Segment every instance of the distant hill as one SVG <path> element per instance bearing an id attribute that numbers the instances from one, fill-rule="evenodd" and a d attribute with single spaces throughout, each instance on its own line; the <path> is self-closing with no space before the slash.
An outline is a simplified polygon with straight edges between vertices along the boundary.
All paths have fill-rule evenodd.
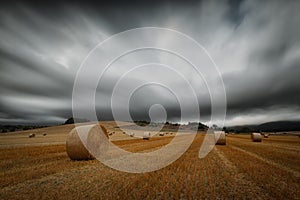
<path id="1" fill-rule="evenodd" d="M 259 129 L 263 131 L 299 131 L 300 129 L 300 121 L 279 121 L 275 122 L 272 122 L 264 123 L 256 127 Z"/>
<path id="2" fill-rule="evenodd" d="M 251 132 L 256 131 L 256 132 L 260 131 L 269 132 L 291 131 L 300 131 L 300 121 L 275 121 L 273 122 L 269 122 L 258 125 L 249 125 L 237 126 L 227 127 L 228 130 L 232 132 Z"/>

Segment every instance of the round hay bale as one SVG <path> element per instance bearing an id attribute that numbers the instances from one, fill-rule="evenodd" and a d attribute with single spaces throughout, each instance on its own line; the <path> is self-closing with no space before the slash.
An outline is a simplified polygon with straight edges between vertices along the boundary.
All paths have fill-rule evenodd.
<path id="1" fill-rule="evenodd" d="M 132 131 L 130 134 L 130 137 L 134 137 L 135 135 Z"/>
<path id="2" fill-rule="evenodd" d="M 264 138 L 268 138 L 269 136 L 269 134 L 268 133 L 264 133 Z"/>
<path id="3" fill-rule="evenodd" d="M 259 133 L 251 133 L 251 138 L 253 142 L 261 142 L 262 140 L 262 135 Z"/>
<path id="4" fill-rule="evenodd" d="M 36 134 L 32 133 L 31 134 L 30 133 L 28 137 L 31 138 L 35 137 L 35 135 Z"/>
<path id="5" fill-rule="evenodd" d="M 143 139 L 145 140 L 149 140 L 150 136 L 150 132 L 144 132 L 143 135 Z"/>
<path id="6" fill-rule="evenodd" d="M 224 131 L 214 131 L 215 140 L 215 144 L 218 145 L 226 145 L 226 135 Z"/>
<path id="7" fill-rule="evenodd" d="M 68 134 L 66 142 L 66 150 L 69 157 L 73 160 L 86 160 L 95 159 L 95 157 L 88 151 L 91 150 L 95 154 L 103 152 L 107 147 L 107 143 L 104 142 L 108 141 L 104 138 L 105 136 L 108 140 L 108 134 L 105 128 L 101 125 L 84 125 L 86 126 L 82 126 L 76 127 Z"/>
<path id="8" fill-rule="evenodd" d="M 164 136 L 164 133 L 161 132 L 160 134 L 159 132 L 159 136 Z"/>
<path id="9" fill-rule="evenodd" d="M 43 133 L 43 136 L 46 136 L 47 134 L 48 133 Z"/>

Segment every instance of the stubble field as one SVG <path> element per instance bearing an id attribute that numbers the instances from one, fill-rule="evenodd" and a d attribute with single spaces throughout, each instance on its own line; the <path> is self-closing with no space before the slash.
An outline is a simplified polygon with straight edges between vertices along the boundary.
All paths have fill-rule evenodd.
<path id="1" fill-rule="evenodd" d="M 185 154 L 172 164 L 158 171 L 140 174 L 131 174 L 114 170 L 102 164 L 98 160 L 82 161 L 71 161 L 66 154 L 65 143 L 66 136 L 74 125 L 61 126 L 14 133 L 0 136 L 0 199 L 81 199 L 85 198 L 92 199 L 299 199 L 300 195 L 300 139 L 296 136 L 271 136 L 258 143 L 251 142 L 249 135 L 228 135 L 226 146 L 217 146 L 203 159 L 198 159 L 198 152 L 205 135 L 201 133 L 197 134 L 193 143 Z M 148 142 L 141 139 L 133 139 L 122 133 L 112 122 L 105 124 L 109 131 L 113 130 L 115 134 L 111 136 L 111 141 L 126 150 L 135 152 L 156 149 L 170 142 L 173 136 L 152 137 Z M 28 134 L 33 132 L 37 133 L 35 138 L 28 138 Z M 41 135 L 47 133 L 46 137 Z"/>

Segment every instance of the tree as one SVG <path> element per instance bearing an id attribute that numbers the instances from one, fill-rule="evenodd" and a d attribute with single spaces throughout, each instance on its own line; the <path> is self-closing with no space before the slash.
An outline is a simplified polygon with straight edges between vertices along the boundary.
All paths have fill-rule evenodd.
<path id="1" fill-rule="evenodd" d="M 67 119 L 64 124 L 71 124 L 78 123 L 89 122 L 89 120 L 85 119 L 81 119 L 77 118 L 79 119 L 75 118 L 75 120 L 72 116 L 71 118 Z"/>
<path id="2" fill-rule="evenodd" d="M 208 127 L 205 125 L 199 122 L 198 125 L 198 130 L 206 130 Z"/>
<path id="3" fill-rule="evenodd" d="M 240 131 L 240 132 L 245 133 L 250 133 L 251 131 L 252 130 L 248 127 L 243 127 Z"/>
<path id="4" fill-rule="evenodd" d="M 222 130 L 223 131 L 226 133 L 229 133 L 229 130 L 224 126 Z"/>
<path id="5" fill-rule="evenodd" d="M 215 124 L 213 124 L 212 127 L 212 129 L 217 129 L 219 127 Z"/>

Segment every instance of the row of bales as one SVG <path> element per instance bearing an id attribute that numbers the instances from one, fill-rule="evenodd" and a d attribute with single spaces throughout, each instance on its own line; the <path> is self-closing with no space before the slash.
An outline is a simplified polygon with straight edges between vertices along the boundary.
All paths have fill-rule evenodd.
<path id="1" fill-rule="evenodd" d="M 223 131 L 214 131 L 215 143 L 217 145 L 226 145 L 226 138 L 227 134 Z M 267 138 L 269 137 L 269 134 L 268 133 L 264 133 L 263 135 L 260 133 L 251 133 L 251 140 L 254 142 L 262 142 L 262 137 Z"/>
<path id="2" fill-rule="evenodd" d="M 150 136 L 151 136 L 150 132 L 144 132 L 143 135 L 143 139 L 148 140 L 149 140 Z M 173 135 L 173 133 L 171 132 L 160 132 L 158 135 L 162 137 L 162 136 Z"/>
<path id="3" fill-rule="evenodd" d="M 66 142 L 66 148 L 68 156 L 73 160 L 85 160 L 94 159 L 93 155 L 89 152 L 85 146 L 86 145 L 90 147 L 91 146 L 94 148 L 103 148 L 103 142 L 108 141 L 109 135 L 115 134 L 113 132 L 109 133 L 104 126 L 100 125 L 88 125 L 84 126 L 76 127 L 68 134 Z M 226 145 L 226 138 L 227 134 L 223 131 L 213 131 L 215 143 L 217 145 Z M 251 140 L 254 142 L 262 142 L 262 133 L 251 133 Z M 142 140 L 149 140 L 151 136 L 151 132 L 144 132 L 142 136 Z M 172 135 L 174 133 L 167 133 L 161 132 L 157 135 L 164 136 L 168 134 Z M 132 132 L 128 136 L 133 137 L 136 135 Z M 86 141 L 84 146 L 82 140 Z M 264 137 L 269 137 L 265 133 Z M 122 133 L 126 134 L 125 132 Z"/>
<path id="4" fill-rule="evenodd" d="M 89 151 L 86 147 L 86 146 L 91 147 L 91 145 L 94 149 L 101 148 L 101 144 L 103 146 L 104 141 L 108 141 L 109 137 L 110 136 L 116 133 L 114 132 L 108 132 L 106 128 L 104 126 L 100 125 L 86 125 L 84 126 L 75 127 L 75 128 L 71 130 L 67 137 L 66 142 L 66 150 L 69 157 L 73 160 L 86 160 L 95 159 L 95 157 Z M 151 136 L 151 132 L 144 132 L 142 136 L 143 141 L 144 140 L 149 140 Z M 160 131 L 159 136 L 172 135 L 174 134 L 171 132 L 161 132 Z M 129 136 L 131 137 L 135 137 L 135 133 L 130 131 Z M 123 132 L 124 135 L 127 132 Z M 85 141 L 84 143 L 81 141 Z M 106 138 L 107 140 L 104 139 Z"/>
<path id="5" fill-rule="evenodd" d="M 68 135 L 66 141 L 66 150 L 69 157 L 73 160 L 88 160 L 95 159 L 95 158 L 92 154 L 86 147 L 93 148 L 93 151 L 97 151 L 100 149 L 105 149 L 105 141 L 108 141 L 110 135 L 116 134 L 113 132 L 108 133 L 107 129 L 104 126 L 100 125 L 84 125 L 86 126 L 81 126 L 73 128 L 71 131 Z M 149 140 L 151 136 L 150 132 L 144 132 L 142 139 L 147 140 Z M 130 137 L 134 137 L 136 135 L 132 132 L 131 131 L 130 136 Z M 84 143 L 81 141 L 85 141 Z M 125 132 L 122 133 L 126 134 Z"/>
<path id="6" fill-rule="evenodd" d="M 86 144 L 88 147 L 92 143 L 100 145 L 101 144 L 101 140 L 105 139 L 100 137 L 104 134 L 107 139 L 111 134 L 107 132 L 106 128 L 100 125 L 100 127 L 96 125 L 92 126 L 91 128 L 89 124 L 88 126 L 85 126 L 77 127 L 72 130 L 67 137 L 66 146 L 68 156 L 73 160 L 85 160 L 94 159 L 93 155 L 90 153 L 82 142 L 83 137 L 85 138 Z M 214 131 L 214 133 L 215 141 L 216 145 L 226 145 L 226 135 L 224 131 Z M 151 136 L 151 132 L 144 132 L 143 135 L 142 139 L 145 140 L 149 140 Z M 166 134 L 160 131 L 159 136 L 163 136 Z M 134 134 L 132 131 L 129 135 L 134 138 Z M 82 129 L 79 132 L 78 129 Z M 173 133 L 169 133 L 170 135 Z"/>
<path id="7" fill-rule="evenodd" d="M 173 133 L 171 132 L 161 132 L 157 135 L 162 136 L 173 135 Z M 144 132 L 143 135 L 143 139 L 145 139 L 147 140 L 151 137 L 147 135 L 150 135 L 148 134 L 152 135 L 149 133 L 151 132 Z M 130 132 L 129 135 L 131 137 L 135 137 L 135 133 L 134 132 Z M 113 130 L 112 132 L 108 132 L 108 135 L 111 136 L 115 134 L 115 133 Z M 121 132 L 124 134 L 126 134 L 126 132 Z"/>
<path id="8" fill-rule="evenodd" d="M 265 137 L 263 138 L 268 138 L 269 137 L 269 133 L 263 133 L 265 134 L 257 133 L 251 133 L 251 140 L 254 142 L 262 142 L 262 138 Z"/>
<path id="9" fill-rule="evenodd" d="M 35 133 L 31 133 L 27 136 L 30 138 L 33 138 L 37 135 Z M 45 136 L 48 134 L 46 133 L 41 134 L 44 136 Z"/>
<path id="10" fill-rule="evenodd" d="M 172 135 L 174 134 L 171 132 L 161 132 L 160 131 L 159 136 Z M 130 132 L 129 135 L 130 137 L 134 137 L 135 135 L 135 133 L 134 132 Z M 111 136 L 115 134 L 114 130 L 113 132 L 108 132 L 108 135 Z M 144 132 L 145 138 L 147 138 L 147 136 L 146 135 L 150 133 L 148 132 Z M 123 132 L 123 134 L 126 134 L 126 132 Z"/>

